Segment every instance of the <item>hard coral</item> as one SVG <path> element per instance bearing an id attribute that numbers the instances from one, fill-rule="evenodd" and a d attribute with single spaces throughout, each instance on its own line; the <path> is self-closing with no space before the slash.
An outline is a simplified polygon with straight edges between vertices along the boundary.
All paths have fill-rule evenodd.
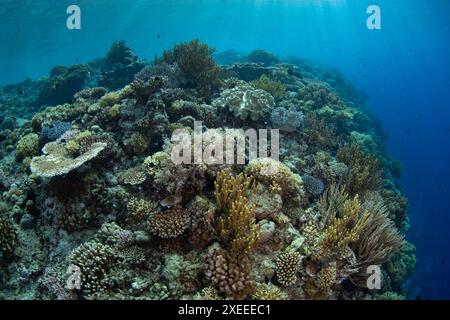
<path id="1" fill-rule="evenodd" d="M 349 145 L 346 145 L 340 148 L 337 153 L 336 158 L 339 162 L 343 162 L 348 166 L 350 170 L 347 183 L 347 188 L 350 194 L 362 193 L 368 190 L 374 190 L 379 189 L 382 177 L 382 173 L 377 158 L 373 155 L 366 152 L 357 144 L 353 144 Z"/>
<path id="2" fill-rule="evenodd" d="M 112 266 L 116 257 L 114 250 L 109 246 L 95 241 L 91 241 L 78 246 L 70 255 L 70 263 L 80 268 L 81 272 L 81 290 L 86 294 L 91 294 L 100 293 L 103 291 L 108 289 L 111 285 L 108 278 L 108 271 Z"/>
<path id="3" fill-rule="evenodd" d="M 40 140 L 38 135 L 34 133 L 29 133 L 21 138 L 17 144 L 16 149 L 16 155 L 18 159 L 22 159 L 27 157 L 31 157 L 36 154 L 39 150 L 39 144 Z"/>
<path id="4" fill-rule="evenodd" d="M 249 163 L 245 170 L 246 173 L 257 181 L 263 184 L 275 193 L 279 193 L 282 197 L 283 201 L 285 205 L 303 205 L 306 199 L 301 177 L 291 171 L 287 166 L 280 162 L 269 158 L 260 158 L 254 160 Z"/>
<path id="5" fill-rule="evenodd" d="M 41 177 L 49 178 L 66 174 L 78 168 L 87 162 L 93 159 L 99 155 L 99 153 L 105 149 L 107 145 L 106 143 L 95 143 L 84 153 L 74 158 L 70 156 L 63 144 L 51 142 L 44 146 L 43 150 L 44 156 L 34 157 L 31 161 L 30 168 L 32 172 Z"/>
<path id="6" fill-rule="evenodd" d="M 250 84 L 257 89 L 260 89 L 268 92 L 276 99 L 278 99 L 284 96 L 287 90 L 287 87 L 282 82 L 270 79 L 267 75 L 262 75 L 261 77 L 251 82 Z"/>
<path id="7" fill-rule="evenodd" d="M 239 256 L 248 254 L 257 244 L 259 237 L 259 229 L 254 219 L 253 214 L 254 207 L 248 205 L 248 199 L 244 195 L 245 191 L 251 186 L 251 180 L 246 175 L 241 174 L 236 177 L 231 176 L 229 171 L 221 171 L 218 175 L 215 184 L 216 188 L 215 195 L 218 208 L 223 212 L 222 216 L 218 218 L 219 237 L 226 245 L 230 246 L 232 255 Z"/>
<path id="8" fill-rule="evenodd" d="M 273 127 L 282 131 L 289 132 L 294 132 L 298 129 L 302 129 L 305 124 L 304 114 L 300 111 L 298 111 L 294 108 L 287 109 L 283 108 L 277 108 L 272 111 L 271 115 L 271 119 Z"/>
<path id="9" fill-rule="evenodd" d="M 10 217 L 3 213 L 0 217 L 0 252 L 7 256 L 13 252 L 17 242 L 16 232 L 13 221 Z"/>
<path id="10" fill-rule="evenodd" d="M 242 120 L 250 119 L 254 121 L 266 118 L 266 117 L 271 111 L 275 104 L 273 97 L 267 92 L 263 90 L 257 89 L 247 84 L 243 83 L 233 88 L 222 91 L 220 97 L 214 100 L 211 104 L 215 107 L 222 108 L 228 108 L 234 115 Z"/>
<path id="11" fill-rule="evenodd" d="M 248 257 L 238 258 L 231 255 L 226 251 L 217 246 L 214 245 L 209 248 L 208 258 L 207 262 L 208 266 L 206 273 L 207 278 L 211 281 L 215 288 L 221 293 L 223 293 L 228 297 L 236 299 L 242 299 L 248 296 L 253 291 L 254 283 L 250 276 L 251 268 L 251 262 Z"/>
<path id="12" fill-rule="evenodd" d="M 153 214 L 148 221 L 148 225 L 150 233 L 164 239 L 171 238 L 175 238 L 181 235 L 185 231 L 188 226 L 189 220 L 184 209 L 180 207 L 175 207 L 163 212 Z"/>
<path id="13" fill-rule="evenodd" d="M 300 270 L 302 258 L 298 252 L 288 249 L 281 254 L 278 258 L 276 264 L 276 273 L 278 282 L 284 286 L 289 286 L 294 284 L 297 280 L 297 275 Z"/>

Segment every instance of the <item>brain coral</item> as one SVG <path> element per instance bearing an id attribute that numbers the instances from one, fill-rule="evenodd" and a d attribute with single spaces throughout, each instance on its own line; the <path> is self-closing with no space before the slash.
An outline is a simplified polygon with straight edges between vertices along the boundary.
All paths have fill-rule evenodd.
<path id="1" fill-rule="evenodd" d="M 224 90 L 219 97 L 212 102 L 212 105 L 216 107 L 227 107 L 237 117 L 239 117 L 243 120 L 250 119 L 255 121 L 265 117 L 275 105 L 274 98 L 267 92 L 263 90 L 255 88 L 247 84 L 242 83 L 233 88 Z"/>
<path id="2" fill-rule="evenodd" d="M 39 176 L 46 178 L 49 178 L 66 174 L 98 156 L 100 152 L 106 148 L 107 144 L 102 142 L 94 143 L 82 154 L 74 158 L 71 156 L 63 144 L 51 142 L 44 146 L 42 150 L 44 154 L 43 156 L 35 157 L 31 160 L 30 168 L 32 172 Z"/>

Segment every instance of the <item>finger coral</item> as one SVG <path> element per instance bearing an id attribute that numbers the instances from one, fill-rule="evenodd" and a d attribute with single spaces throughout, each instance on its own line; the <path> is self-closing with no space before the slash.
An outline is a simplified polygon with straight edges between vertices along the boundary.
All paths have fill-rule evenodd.
<path id="1" fill-rule="evenodd" d="M 250 276 L 251 268 L 251 262 L 248 257 L 238 258 L 229 254 L 228 252 L 216 246 L 212 246 L 209 250 L 208 259 L 208 267 L 206 271 L 206 275 L 210 280 L 216 289 L 227 296 L 236 299 L 242 299 L 248 296 L 254 289 L 254 283 Z"/>

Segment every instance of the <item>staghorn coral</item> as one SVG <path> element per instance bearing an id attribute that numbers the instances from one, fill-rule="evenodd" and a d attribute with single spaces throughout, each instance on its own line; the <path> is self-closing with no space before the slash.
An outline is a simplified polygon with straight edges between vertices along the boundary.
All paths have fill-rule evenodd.
<path id="1" fill-rule="evenodd" d="M 297 280 L 297 275 L 300 270 L 302 258 L 298 252 L 288 249 L 279 255 L 276 262 L 276 271 L 277 279 L 280 284 L 284 286 L 289 286 L 294 284 Z"/>
<path id="2" fill-rule="evenodd" d="M 107 147 L 107 143 L 95 143 L 91 145 L 89 149 L 82 154 L 74 158 L 67 151 L 63 144 L 54 142 L 50 142 L 44 146 L 42 150 L 44 154 L 43 156 L 33 157 L 30 164 L 31 171 L 38 176 L 45 178 L 52 178 L 52 177 L 64 175 L 78 168 L 87 162 L 97 157 L 101 151 L 102 151 Z"/>
<path id="3" fill-rule="evenodd" d="M 102 292 L 108 289 L 111 285 L 111 284 L 108 278 L 108 271 L 112 266 L 116 258 L 116 254 L 110 246 L 102 244 L 96 241 L 91 241 L 82 244 L 71 252 L 70 257 L 70 263 L 80 268 L 81 272 L 81 289 L 83 293 L 89 295 Z"/>
<path id="4" fill-rule="evenodd" d="M 252 183 L 251 179 L 242 173 L 234 178 L 229 171 L 220 171 L 217 177 L 215 184 L 216 189 L 215 194 L 216 202 L 219 209 L 223 212 L 222 216 L 218 218 L 218 234 L 221 240 L 226 244 L 230 246 L 231 254 L 236 256 L 245 255 L 251 252 L 258 242 L 259 238 L 259 229 L 255 222 L 253 215 L 254 207 L 248 205 L 248 198 L 244 197 L 244 193 L 248 190 Z"/>
<path id="5" fill-rule="evenodd" d="M 305 121 L 303 113 L 299 111 L 292 107 L 288 109 L 281 107 L 282 108 L 277 108 L 272 111 L 271 115 L 271 119 L 273 127 L 286 132 L 294 132 L 298 129 L 302 129 L 305 125 Z"/>
<path id="6" fill-rule="evenodd" d="M 222 91 L 220 97 L 212 101 L 212 106 L 219 108 L 226 108 L 233 113 L 235 117 L 238 117 L 242 120 L 250 119 L 254 121 L 266 118 L 270 113 L 275 104 L 273 97 L 267 92 L 263 90 L 253 88 L 253 87 L 244 83 L 233 88 Z"/>
<path id="7" fill-rule="evenodd" d="M 149 218 L 148 222 L 148 226 L 150 233 L 164 239 L 171 238 L 175 238 L 181 235 L 185 231 L 188 226 L 189 222 L 188 217 L 184 209 L 178 206 L 166 211 L 154 214 Z"/>

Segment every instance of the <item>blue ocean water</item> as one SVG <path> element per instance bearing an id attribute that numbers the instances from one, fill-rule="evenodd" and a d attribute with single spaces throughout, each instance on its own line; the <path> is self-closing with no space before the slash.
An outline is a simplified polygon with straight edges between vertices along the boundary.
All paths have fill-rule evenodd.
<path id="1" fill-rule="evenodd" d="M 449 183 L 450 137 L 450 3 L 446 0 L 357 0 L 83 0 L 0 0 L 0 85 L 21 81 L 27 77 L 36 78 L 43 76 L 55 65 L 87 62 L 104 55 L 113 41 L 124 40 L 141 57 L 152 59 L 154 55 L 179 42 L 198 38 L 221 51 L 232 49 L 245 52 L 257 48 L 263 48 L 281 56 L 294 55 L 312 59 L 337 68 L 356 86 L 369 94 L 371 109 L 376 113 L 389 136 L 387 142 L 389 151 L 403 163 L 403 176 L 400 182 L 410 202 L 411 228 L 408 237 L 417 247 L 418 265 L 409 287 L 410 298 L 433 299 L 450 298 L 450 215 L 448 215 L 450 187 Z M 72 4 L 79 5 L 82 13 L 82 30 L 68 30 L 66 26 L 66 8 Z M 381 7 L 382 30 L 369 30 L 366 26 L 367 6 L 375 4 Z"/>

